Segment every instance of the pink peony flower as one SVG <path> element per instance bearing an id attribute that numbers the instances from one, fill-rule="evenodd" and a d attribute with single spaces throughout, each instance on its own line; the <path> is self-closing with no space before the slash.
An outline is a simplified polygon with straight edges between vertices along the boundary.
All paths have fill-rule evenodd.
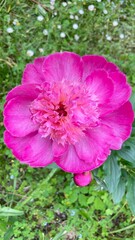
<path id="1" fill-rule="evenodd" d="M 130 136 L 134 115 L 129 98 L 131 94 L 131 88 L 126 80 L 126 76 L 119 70 L 117 66 L 109 62 L 102 56 L 87 55 L 82 57 L 74 53 L 67 52 L 50 54 L 48 56 L 35 59 L 33 63 L 27 65 L 24 71 L 21 85 L 14 88 L 8 93 L 4 110 L 4 123 L 6 130 L 4 134 L 4 140 L 7 147 L 11 149 L 14 155 L 21 163 L 25 163 L 32 167 L 44 167 L 54 162 L 62 169 L 67 172 L 75 174 L 74 179 L 77 185 L 83 186 L 88 184 L 91 180 L 91 174 L 85 173 L 101 166 L 106 160 L 111 151 L 120 149 L 124 141 Z"/>

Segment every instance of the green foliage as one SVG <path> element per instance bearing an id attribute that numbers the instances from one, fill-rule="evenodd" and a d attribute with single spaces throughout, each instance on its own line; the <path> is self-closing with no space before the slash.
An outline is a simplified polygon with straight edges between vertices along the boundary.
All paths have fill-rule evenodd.
<path id="1" fill-rule="evenodd" d="M 135 239 L 134 223 L 135 207 L 135 152 L 134 148 L 135 136 L 135 126 L 133 126 L 132 136 L 124 144 L 120 151 L 113 152 L 105 164 L 103 168 L 93 171 L 93 180 L 91 185 L 83 188 L 75 186 L 71 175 L 55 168 L 54 164 L 44 169 L 32 169 L 26 166 L 22 165 L 12 156 L 11 151 L 4 146 L 2 133 L 4 129 L 1 118 L 0 123 L 1 128 L 0 149 L 0 218 L 0 240 L 11 240 L 13 239 L 22 240 L 26 239 L 33 240 L 65 239 L 100 240 L 122 239 L 129 240 Z M 26 63 L 31 62 L 35 57 L 49 54 L 56 51 L 73 51 L 79 54 L 96 54 L 103 55 L 116 64 L 125 72 L 134 90 L 135 90 L 135 74 L 134 33 L 135 29 L 134 18 L 134 10 L 135 4 L 131 1 L 108 1 L 102 0 L 101 2 L 85 0 L 71 1 L 64 7 L 61 1 L 55 1 L 55 9 L 50 9 L 50 0 L 42 1 L 3 0 L 0 4 L 0 19 L 2 26 L 0 37 L 0 73 L 1 95 L 0 110 L 2 111 L 6 93 L 13 87 L 20 84 L 23 70 Z M 88 11 L 88 6 L 93 3 L 95 7 L 93 11 Z M 135 110 L 135 94 L 133 94 L 131 100 Z M 41 22 L 36 19 L 40 15 L 44 17 Z M 30 56 L 27 50 L 32 50 L 34 55 Z M 118 26 L 113 26 L 114 19 L 118 22 Z M 74 23 L 78 23 L 78 29 L 73 28 Z M 65 32 L 65 38 L 61 38 L 61 32 Z M 48 35 L 43 34 L 44 29 L 48 30 Z M 12 33 L 7 32 L 9 27 L 13 29 Z M 84 10 L 84 14 L 79 14 L 80 9 Z M 106 15 L 103 10 L 108 10 Z"/>

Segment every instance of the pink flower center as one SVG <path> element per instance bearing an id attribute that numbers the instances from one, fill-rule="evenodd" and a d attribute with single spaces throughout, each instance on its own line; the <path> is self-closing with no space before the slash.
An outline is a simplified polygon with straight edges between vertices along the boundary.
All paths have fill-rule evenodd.
<path id="1" fill-rule="evenodd" d="M 91 94 L 89 90 L 85 84 L 80 85 L 74 84 L 68 85 L 64 82 L 59 83 L 50 83 L 52 84 L 47 83 L 43 85 L 40 89 L 40 93 L 38 97 L 31 103 L 30 107 L 31 117 L 34 123 L 39 125 L 39 133 L 44 137 L 50 136 L 51 139 L 55 140 L 59 143 L 63 144 L 63 145 L 67 143 L 71 144 L 75 144 L 84 134 L 86 129 L 88 128 L 97 126 L 99 119 L 98 108 L 98 104 L 95 99 L 93 101 Z"/>

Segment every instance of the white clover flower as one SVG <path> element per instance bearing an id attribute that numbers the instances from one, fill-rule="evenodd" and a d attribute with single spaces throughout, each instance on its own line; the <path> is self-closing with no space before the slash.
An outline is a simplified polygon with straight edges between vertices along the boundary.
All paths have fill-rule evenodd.
<path id="1" fill-rule="evenodd" d="M 88 8 L 89 11 L 93 11 L 95 8 L 95 6 L 93 5 L 89 5 Z"/>
<path id="2" fill-rule="evenodd" d="M 54 15 L 55 16 L 57 16 L 57 12 L 55 10 Z"/>
<path id="3" fill-rule="evenodd" d="M 46 37 L 48 34 L 48 30 L 46 29 L 45 30 L 44 28 L 43 33 Z"/>
<path id="4" fill-rule="evenodd" d="M 61 32 L 60 35 L 61 38 L 65 38 L 66 36 L 67 35 L 63 32 Z"/>
<path id="5" fill-rule="evenodd" d="M 27 56 L 32 57 L 34 55 L 34 51 L 30 50 L 27 50 Z"/>
<path id="6" fill-rule="evenodd" d="M 17 20 L 19 19 L 14 19 L 13 21 L 13 25 L 20 25 L 19 21 Z"/>
<path id="7" fill-rule="evenodd" d="M 67 3 L 66 2 L 62 2 L 62 4 L 65 8 L 67 5 Z"/>
<path id="8" fill-rule="evenodd" d="M 81 9 L 78 11 L 80 15 L 83 15 L 84 14 L 84 10 L 82 9 Z"/>
<path id="9" fill-rule="evenodd" d="M 110 35 L 106 34 L 106 38 L 109 42 L 110 40 L 111 42 L 112 38 Z"/>
<path id="10" fill-rule="evenodd" d="M 74 19 L 74 17 L 71 13 L 70 18 L 70 19 Z"/>
<path id="11" fill-rule="evenodd" d="M 75 34 L 74 37 L 75 40 L 78 41 L 80 37 L 78 36 L 80 35 Z"/>
<path id="12" fill-rule="evenodd" d="M 58 26 L 57 24 L 57 28 L 60 29 L 63 27 L 59 24 Z"/>
<path id="13" fill-rule="evenodd" d="M 74 23 L 73 25 L 73 29 L 78 29 L 78 27 L 79 27 L 77 23 Z"/>
<path id="14" fill-rule="evenodd" d="M 42 53 L 44 52 L 44 49 L 43 48 L 39 48 L 39 52 Z"/>
<path id="15" fill-rule="evenodd" d="M 104 14 L 107 14 L 108 12 L 105 8 L 103 11 Z"/>
<path id="16" fill-rule="evenodd" d="M 50 9 L 53 10 L 54 10 L 54 5 L 50 5 Z"/>
<path id="17" fill-rule="evenodd" d="M 118 21 L 116 19 L 115 21 L 114 19 L 113 24 L 114 27 L 118 25 Z"/>
<path id="18" fill-rule="evenodd" d="M 79 18 L 76 14 L 75 16 L 75 19 L 78 20 L 79 20 Z"/>
<path id="19" fill-rule="evenodd" d="M 55 0 L 50 0 L 50 4 L 53 5 L 55 4 Z"/>
<path id="20" fill-rule="evenodd" d="M 120 39 L 124 39 L 125 37 L 126 36 L 122 33 L 119 35 Z"/>
<path id="21" fill-rule="evenodd" d="M 41 15 L 37 17 L 38 22 L 39 21 L 43 21 L 44 17 Z"/>
<path id="22" fill-rule="evenodd" d="M 13 31 L 14 31 L 12 27 L 8 27 L 6 31 L 9 33 L 13 33 Z"/>

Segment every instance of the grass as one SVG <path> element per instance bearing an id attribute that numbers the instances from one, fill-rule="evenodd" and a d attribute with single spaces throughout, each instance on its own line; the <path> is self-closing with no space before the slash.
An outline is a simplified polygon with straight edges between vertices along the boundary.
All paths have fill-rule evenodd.
<path id="1" fill-rule="evenodd" d="M 55 2 L 54 9 L 50 9 L 50 0 L 39 1 L 30 0 L 26 1 L 18 0 L 2 0 L 0 4 L 0 19 L 2 27 L 0 31 L 0 42 L 1 46 L 0 51 L 0 81 L 2 89 L 0 93 L 1 99 L 1 112 L 3 107 L 6 93 L 12 88 L 20 83 L 23 70 L 26 64 L 38 56 L 45 55 L 58 51 L 73 51 L 81 55 L 86 54 L 95 54 L 104 55 L 109 60 L 117 64 L 123 72 L 125 72 L 134 90 L 135 90 L 135 71 L 134 67 L 135 57 L 134 50 L 135 46 L 134 39 L 135 27 L 134 12 L 135 4 L 131 1 L 98 1 L 71 1 L 64 7 L 61 0 Z M 57 240 L 61 239 L 72 240 L 76 239 L 105 240 L 118 239 L 131 240 L 135 238 L 134 222 L 135 218 L 131 213 L 124 197 L 120 204 L 114 205 L 109 194 L 104 190 L 100 190 L 94 179 L 90 186 L 84 188 L 80 188 L 74 185 L 71 174 L 65 173 L 58 169 L 32 169 L 19 163 L 12 155 L 3 143 L 3 138 L 2 134 L 4 129 L 1 118 L 1 136 L 0 141 L 1 145 L 0 158 L 0 207 L 9 207 L 2 214 L 0 211 L 0 240 L 16 239 L 19 240 Z M 88 6 L 94 4 L 94 11 L 88 11 Z M 38 22 L 37 18 L 39 15 L 43 16 L 43 20 Z M 33 51 L 33 56 L 29 56 L 28 50 Z M 103 175 L 102 168 L 99 171 L 99 177 Z M 74 23 L 78 24 L 78 29 L 73 28 Z M 79 9 L 83 9 L 84 14 L 79 14 Z M 47 36 L 43 34 L 45 28 L 48 32 Z M 113 26 L 114 21 L 118 22 L 118 26 Z M 9 33 L 9 27 L 13 29 L 13 33 Z M 65 33 L 65 37 L 61 38 L 61 33 Z M 107 9 L 107 15 L 103 12 Z M 20 213 L 15 211 L 16 210 L 22 211 Z M 14 209 L 14 213 L 10 210 Z"/>

